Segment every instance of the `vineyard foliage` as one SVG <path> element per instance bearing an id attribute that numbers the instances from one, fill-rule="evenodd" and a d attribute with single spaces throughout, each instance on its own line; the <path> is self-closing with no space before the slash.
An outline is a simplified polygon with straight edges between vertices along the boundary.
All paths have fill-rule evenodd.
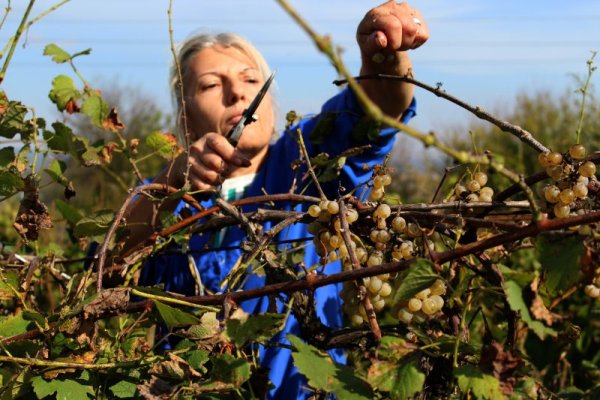
<path id="1" fill-rule="evenodd" d="M 270 387 L 267 373 L 258 362 L 260 346 L 287 346 L 293 350 L 293 361 L 316 398 L 365 399 L 435 399 L 439 398 L 516 399 L 600 399 L 600 186 L 596 177 L 599 111 L 590 82 L 595 68 L 592 57 L 576 94 L 549 103 L 548 96 L 522 96 L 518 111 L 506 122 L 459 101 L 489 125 L 463 132 L 449 143 L 383 117 L 359 91 L 329 41 L 315 33 L 284 1 L 278 1 L 305 30 L 357 94 L 370 118 L 359 127 L 366 136 L 380 123 L 393 126 L 439 152 L 427 173 L 401 174 L 411 168 L 393 161 L 375 168 L 371 179 L 349 194 L 332 199 L 273 193 L 249 201 L 259 203 L 260 212 L 241 214 L 239 203 L 219 203 L 220 210 L 199 210 L 211 223 L 200 227 L 194 218 L 161 217 L 163 230 L 123 257 L 118 254 L 128 228 L 122 212 L 134 196 L 148 196 L 157 201 L 175 195 L 194 206 L 196 201 L 187 192 L 146 182 L 159 168 L 183 150 L 166 128 L 172 121 L 150 102 L 121 114 L 118 100 L 91 86 L 77 66 L 79 57 L 93 57 L 88 50 L 72 52 L 50 43 L 44 49 L 48 61 L 64 65 L 64 73 L 52 79 L 49 97 L 62 115 L 56 122 L 37 117 L 31 106 L 0 93 L 0 399 L 27 398 L 83 399 L 88 398 L 264 398 Z M 144 259 L 172 242 L 185 243 L 193 232 L 205 235 L 229 225 L 241 225 L 250 234 L 243 250 L 250 259 L 248 270 L 232 269 L 228 293 L 183 298 L 160 288 L 136 285 Z M 320 265 L 298 266 L 300 252 L 284 251 L 271 241 L 275 234 L 257 229 L 262 217 L 287 223 L 308 223 L 321 257 Z M 323 325 L 315 315 L 313 293 L 317 287 L 342 282 L 346 327 L 335 331 Z M 351 149 L 333 160 L 322 154 L 309 160 L 299 155 L 299 163 L 308 164 L 313 186 L 334 179 L 344 162 L 362 149 Z M 258 295 L 286 301 L 288 313 L 248 315 L 237 305 Z M 10 79 L 10 59 L 28 23 L 44 23 L 29 17 L 30 6 L 2 56 L 0 79 Z M 269 286 L 251 292 L 235 290 L 245 274 L 258 267 L 268 276 Z M 285 345 L 272 340 L 283 328 L 290 312 L 301 322 L 303 337 L 289 335 Z M 306 203 L 306 212 L 300 215 L 280 214 L 272 206 L 275 197 Z M 409 77 L 377 77 L 406 80 L 450 101 L 456 100 L 440 87 L 430 87 Z M 334 347 L 347 350 L 348 365 L 334 364 L 325 351 Z M 344 271 L 334 275 L 321 274 L 324 264 L 340 260 Z M 413 188 L 438 175 L 430 191 L 417 198 Z M 83 195 L 82 187 L 97 187 L 102 199 Z M 327 131 L 328 118 L 323 116 L 314 131 Z M 167 337 L 178 343 L 166 352 L 161 345 Z M 156 335 L 158 325 L 167 327 L 167 336 Z M 367 199 L 360 196 L 363 187 L 372 189 Z M 88 252 L 93 242 L 100 244 L 94 252 Z M 289 112 L 289 123 L 299 117 Z"/>

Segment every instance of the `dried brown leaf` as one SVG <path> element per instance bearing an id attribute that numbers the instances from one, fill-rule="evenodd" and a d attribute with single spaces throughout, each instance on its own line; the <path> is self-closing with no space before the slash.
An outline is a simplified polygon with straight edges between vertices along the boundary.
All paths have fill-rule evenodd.
<path id="1" fill-rule="evenodd" d="M 129 302 L 131 288 L 114 288 L 112 289 L 106 289 L 100 292 L 94 300 L 84 306 L 83 311 L 84 319 L 88 319 L 91 317 L 99 317 L 106 313 L 111 313 L 125 310 Z"/>
<path id="2" fill-rule="evenodd" d="M 518 356 L 513 355 L 511 351 L 505 351 L 503 345 L 493 340 L 489 345 L 484 346 L 482 349 L 481 357 L 479 365 L 482 370 L 483 371 L 491 374 L 499 380 L 503 393 L 509 395 L 513 392 L 516 381 L 514 374 L 521 364 L 523 360 Z"/>
<path id="3" fill-rule="evenodd" d="M 540 280 L 537 275 L 530 285 L 531 295 L 532 297 L 530 309 L 533 317 L 537 320 L 541 320 L 545 322 L 548 326 L 552 326 L 553 323 L 562 319 L 559 315 L 552 313 L 545 305 L 541 297 L 538 292 Z"/>
<path id="4" fill-rule="evenodd" d="M 144 399 L 149 400 L 163 400 L 170 399 L 176 390 L 166 381 L 161 379 L 156 376 L 152 375 L 149 381 L 147 381 L 137 386 L 139 393 Z"/>
<path id="5" fill-rule="evenodd" d="M 122 130 L 126 127 L 125 126 L 120 119 L 117 112 L 115 108 L 111 108 L 109 114 L 102 124 L 103 127 L 112 131 Z"/>
<path id="6" fill-rule="evenodd" d="M 24 196 L 22 200 L 13 226 L 26 243 L 37 240 L 39 233 L 42 229 L 48 229 L 52 227 L 52 222 L 47 208 L 39 199 L 39 194 L 38 181 L 33 175 L 29 175 L 25 180 Z"/>
<path id="7" fill-rule="evenodd" d="M 191 367 L 186 361 L 173 353 L 168 353 L 169 360 L 156 364 L 150 369 L 150 373 L 161 377 L 182 380 L 187 380 L 201 377 L 202 375 Z"/>

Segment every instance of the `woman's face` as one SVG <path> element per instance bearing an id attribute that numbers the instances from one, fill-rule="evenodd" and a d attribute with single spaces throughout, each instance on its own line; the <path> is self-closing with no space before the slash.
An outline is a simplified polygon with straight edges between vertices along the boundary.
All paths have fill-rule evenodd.
<path id="1" fill-rule="evenodd" d="M 263 78 L 255 63 L 244 53 L 232 47 L 213 46 L 199 51 L 190 61 L 189 72 L 184 79 L 184 86 L 186 106 L 187 128 L 190 132 L 193 140 L 197 140 L 208 132 L 215 132 L 225 136 L 241 118 L 243 112 L 250 104 L 264 83 Z M 269 145 L 275 123 L 271 96 L 268 92 L 263 99 L 255 115 L 258 115 L 258 121 L 246 126 L 237 147 L 251 158 Z"/>

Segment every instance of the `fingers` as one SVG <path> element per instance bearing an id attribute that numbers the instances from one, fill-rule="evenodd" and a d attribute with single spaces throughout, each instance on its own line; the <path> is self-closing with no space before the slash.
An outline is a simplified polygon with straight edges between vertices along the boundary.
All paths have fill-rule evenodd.
<path id="1" fill-rule="evenodd" d="M 207 133 L 190 147 L 189 161 L 190 173 L 189 178 L 192 185 L 195 189 L 201 190 L 210 189 L 220 184 L 230 174 L 233 169 L 249 167 L 252 163 L 248 159 L 229 143 L 226 138 L 216 133 Z"/>
<path id="2" fill-rule="evenodd" d="M 429 37 L 429 32 L 424 19 L 420 12 L 406 3 L 399 4 L 394 1 L 389 1 L 369 11 L 365 16 L 359 25 L 357 31 L 357 39 L 362 52 L 368 56 L 375 55 L 383 50 L 392 51 L 403 51 L 417 48 L 427 41 Z"/>

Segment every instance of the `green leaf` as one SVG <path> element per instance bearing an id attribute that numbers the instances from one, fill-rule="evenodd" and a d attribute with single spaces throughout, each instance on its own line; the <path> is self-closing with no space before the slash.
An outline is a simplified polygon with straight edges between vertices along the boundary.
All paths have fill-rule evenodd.
<path id="1" fill-rule="evenodd" d="M 283 328 L 282 324 L 284 320 L 284 315 L 278 314 L 263 314 L 259 315 L 253 315 L 244 321 L 237 319 L 231 319 L 227 321 L 225 333 L 236 345 L 240 347 L 250 342 L 257 342 L 262 343 L 270 339 Z"/>
<path id="2" fill-rule="evenodd" d="M 88 394 L 93 397 L 94 393 L 92 386 L 88 384 L 83 384 L 74 379 L 55 379 L 47 381 L 39 375 L 33 377 L 31 381 L 34 391 L 40 399 L 50 396 L 56 393 L 56 400 L 89 399 Z"/>
<path id="3" fill-rule="evenodd" d="M 407 274 L 402 280 L 400 285 L 394 296 L 394 303 L 411 298 L 412 297 L 419 292 L 431 286 L 438 277 L 432 271 L 432 262 L 426 259 L 418 259 L 411 263 Z"/>
<path id="4" fill-rule="evenodd" d="M 66 163 L 60 160 L 54 159 L 48 166 L 44 171 L 56 182 L 65 185 L 69 183 L 68 179 L 64 176 L 64 172 L 66 169 Z"/>
<path id="5" fill-rule="evenodd" d="M 110 390 L 116 398 L 130 398 L 135 396 L 137 389 L 137 384 L 123 380 L 110 387 Z"/>
<path id="6" fill-rule="evenodd" d="M 89 216 L 85 216 L 78 221 L 74 229 L 74 233 L 76 237 L 81 237 L 101 235 L 107 232 L 114 218 L 114 212 L 111 210 L 100 210 Z"/>
<path id="7" fill-rule="evenodd" d="M 0 196 L 9 196 L 15 193 L 24 189 L 25 185 L 24 181 L 22 178 L 11 171 L 0 171 Z"/>
<path id="8" fill-rule="evenodd" d="M 69 224 L 74 225 L 82 218 L 82 215 L 77 208 L 74 207 L 64 201 L 60 199 L 55 199 L 55 205 L 57 209 L 63 217 Z"/>
<path id="9" fill-rule="evenodd" d="M 20 133 L 23 139 L 28 138 L 32 129 L 31 122 L 26 119 L 27 111 L 27 107 L 19 102 L 13 101 L 9 101 L 4 97 L 0 97 L 0 137 L 11 138 L 15 135 Z"/>
<path id="10" fill-rule="evenodd" d="M 533 319 L 522 295 L 522 289 L 515 281 L 506 281 L 504 284 L 504 289 L 510 308 L 514 311 L 520 314 L 521 318 L 535 334 L 543 340 L 548 336 L 555 337 L 558 333 L 553 329 L 548 327 L 541 322 Z"/>
<path id="11" fill-rule="evenodd" d="M 200 320 L 200 324 L 191 326 L 187 331 L 188 336 L 193 339 L 206 339 L 215 336 L 219 331 L 220 325 L 215 312 L 206 312 L 201 316 Z"/>
<path id="12" fill-rule="evenodd" d="M 210 352 L 203 349 L 194 350 L 184 354 L 183 357 L 190 365 L 193 368 L 198 371 L 202 372 L 206 369 L 202 367 L 210 360 Z"/>
<path id="13" fill-rule="evenodd" d="M 211 375 L 213 379 L 226 383 L 233 384 L 234 387 L 239 387 L 250 378 L 251 368 L 250 370 L 250 365 L 245 359 L 238 359 L 231 355 L 226 353 L 217 356 L 212 359 L 213 367 Z"/>
<path id="14" fill-rule="evenodd" d="M 14 148 L 9 146 L 10 147 L 6 147 L 0 148 L 0 169 L 1 167 L 5 167 L 7 166 L 15 160 L 15 155 Z"/>
<path id="15" fill-rule="evenodd" d="M 87 98 L 84 101 L 81 107 L 81 112 L 86 115 L 90 117 L 92 123 L 99 127 L 103 127 L 103 123 L 108 116 L 110 111 L 110 106 L 102 99 L 100 95 L 96 94 L 92 94 Z"/>
<path id="16" fill-rule="evenodd" d="M 453 374 L 457 377 L 459 387 L 465 395 L 469 392 L 473 393 L 477 399 L 504 400 L 505 398 L 500 388 L 500 383 L 494 376 L 486 374 L 474 366 L 466 365 L 455 370 Z"/>
<path id="17" fill-rule="evenodd" d="M 326 112 L 328 113 L 323 113 L 318 116 L 318 120 L 314 127 L 309 134 L 309 139 L 312 143 L 317 144 L 323 143 L 325 137 L 331 134 L 335 127 L 335 122 L 337 117 L 337 113 L 331 112 Z"/>
<path id="18" fill-rule="evenodd" d="M 23 333 L 27 332 L 34 325 L 30 321 L 24 318 L 22 313 L 17 313 L 17 314 L 5 317 L 0 317 L 0 337 L 5 337 L 14 336 Z"/>
<path id="19" fill-rule="evenodd" d="M 389 392 L 391 400 L 403 400 L 408 399 L 422 390 L 425 380 L 425 374 L 418 369 L 415 360 L 411 357 L 398 364 L 395 362 L 385 362 L 375 361 L 368 371 L 368 380 L 373 387 L 385 392 Z"/>
<path id="20" fill-rule="evenodd" d="M 156 300 L 153 300 L 157 310 L 165 323 L 170 329 L 177 327 L 189 326 L 198 324 L 199 322 L 198 318 L 192 314 L 167 305 Z"/>
<path id="21" fill-rule="evenodd" d="M 25 320 L 37 322 L 42 328 L 47 329 L 49 328 L 48 322 L 47 320 L 43 315 L 36 311 L 32 310 L 24 310 L 22 314 L 22 315 Z"/>
<path id="22" fill-rule="evenodd" d="M 289 334 L 287 337 L 296 350 L 292 354 L 295 365 L 302 374 L 308 379 L 308 383 L 314 388 L 323 390 L 334 394 L 341 399 L 373 399 L 373 394 L 369 384 L 354 374 L 353 370 L 346 366 L 335 364 L 329 356 L 322 353 L 314 347 L 305 343 L 297 337 Z"/>
<path id="23" fill-rule="evenodd" d="M 377 354 L 379 359 L 384 359 L 390 361 L 398 361 L 408 354 L 414 351 L 416 347 L 414 344 L 412 344 L 401 338 L 392 336 L 383 336 L 377 350 Z"/>
<path id="24" fill-rule="evenodd" d="M 162 157 L 166 159 L 170 159 L 177 154 L 178 149 L 177 144 L 175 137 L 171 134 L 165 134 L 159 131 L 155 131 L 146 137 L 145 141 L 147 146 L 151 149 L 156 152 Z"/>
<path id="25" fill-rule="evenodd" d="M 73 81 L 70 77 L 63 75 L 59 75 L 53 79 L 52 83 L 52 87 L 49 93 L 49 97 L 52 102 L 56 104 L 57 108 L 61 111 L 64 111 L 68 103 L 72 100 L 77 99 L 81 97 L 81 93 L 76 89 Z"/>
<path id="26" fill-rule="evenodd" d="M 19 282 L 19 275 L 17 271 L 13 270 L 9 270 L 7 271 L 3 271 L 0 275 L 0 300 L 12 299 L 12 298 L 16 297 L 15 290 L 18 292 Z"/>
<path id="27" fill-rule="evenodd" d="M 583 253 L 583 242 L 580 237 L 562 238 L 558 241 L 554 239 L 542 236 L 537 238 L 536 243 L 536 249 L 542 268 L 546 271 L 547 275 L 544 285 L 553 296 L 577 283 L 581 278 L 579 259 Z"/>
<path id="28" fill-rule="evenodd" d="M 44 49 L 43 55 L 51 56 L 52 61 L 59 63 L 64 63 L 70 60 L 72 57 L 71 55 L 55 44 L 48 44 Z"/>

